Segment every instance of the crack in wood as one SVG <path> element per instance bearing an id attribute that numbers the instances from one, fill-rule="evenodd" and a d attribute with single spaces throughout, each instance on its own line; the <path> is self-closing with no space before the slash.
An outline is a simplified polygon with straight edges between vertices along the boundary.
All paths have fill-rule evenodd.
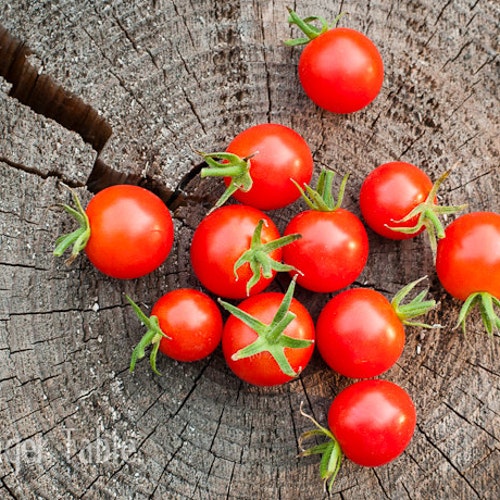
<path id="1" fill-rule="evenodd" d="M 111 127 L 102 116 L 90 106 L 55 82 L 49 75 L 42 74 L 29 62 L 28 57 L 31 53 L 26 44 L 13 36 L 0 24 L 0 75 L 12 84 L 9 95 L 39 114 L 52 119 L 67 129 L 76 132 L 98 152 L 103 148 L 112 133 Z"/>
<path id="2" fill-rule="evenodd" d="M 87 104 L 80 98 L 63 88 L 48 75 L 43 74 L 29 62 L 28 57 L 31 52 L 24 42 L 11 35 L 7 29 L 0 24 L 0 76 L 12 85 L 9 95 L 39 114 L 55 121 L 68 130 L 78 133 L 86 143 L 90 144 L 97 154 L 93 168 L 85 184 L 88 189 L 94 194 L 105 188 L 119 183 L 138 185 L 154 192 L 173 210 L 188 201 L 183 189 L 200 171 L 204 164 L 195 165 L 181 180 L 173 191 L 152 177 L 118 171 L 105 163 L 99 156 L 112 134 L 112 127 L 93 107 Z M 42 174 L 38 169 L 12 161 L 4 157 L 0 157 L 0 162 L 27 173 L 38 175 L 44 179 L 54 177 L 71 187 L 83 187 L 83 184 L 70 180 L 59 172 L 53 170 Z M 118 75 L 115 75 L 119 83 L 137 102 L 145 111 L 146 108 Z M 194 104 L 189 102 L 191 109 L 195 112 Z M 126 33 L 126 29 L 120 24 L 121 29 Z M 198 117 L 201 127 L 203 125 Z"/>

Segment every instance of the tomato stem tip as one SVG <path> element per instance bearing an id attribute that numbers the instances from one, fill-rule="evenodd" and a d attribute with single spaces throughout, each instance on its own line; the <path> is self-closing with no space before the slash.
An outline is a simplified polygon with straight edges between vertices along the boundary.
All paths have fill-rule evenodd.
<path id="1" fill-rule="evenodd" d="M 474 307 L 478 307 L 480 312 L 483 323 L 489 336 L 493 337 L 494 333 L 500 331 L 500 316 L 496 313 L 495 308 L 500 308 L 500 300 L 489 293 L 485 292 L 477 292 L 470 295 L 464 302 L 460 311 L 458 320 L 455 328 L 462 327 L 462 331 L 466 336 L 466 324 L 467 318 Z"/>
<path id="2" fill-rule="evenodd" d="M 262 243 L 262 230 L 265 220 L 261 219 L 257 225 L 252 236 L 250 248 L 242 253 L 235 263 L 233 270 L 237 280 L 239 277 L 238 271 L 245 263 L 249 263 L 252 275 L 248 281 L 246 287 L 247 296 L 249 296 L 251 290 L 259 281 L 262 275 L 265 278 L 271 278 L 274 272 L 281 272 L 298 271 L 295 267 L 278 261 L 272 258 L 270 254 L 276 250 L 285 246 L 302 237 L 300 234 L 293 234 L 281 237 L 266 243 Z"/>
<path id="3" fill-rule="evenodd" d="M 300 413 L 314 424 L 315 428 L 305 432 L 299 437 L 299 447 L 301 450 L 299 457 L 304 457 L 316 454 L 321 455 L 320 468 L 320 475 L 324 482 L 325 488 L 330 494 L 334 482 L 341 467 L 343 456 L 342 450 L 336 438 L 330 430 L 322 426 L 310 415 L 303 410 L 303 402 L 301 402 L 300 409 Z M 306 449 L 302 446 L 304 441 L 320 436 L 325 437 L 328 439 L 324 442 Z"/>
<path id="4" fill-rule="evenodd" d="M 158 370 L 156 364 L 157 356 L 161 340 L 164 338 L 171 339 L 161 330 L 157 316 L 148 317 L 140 308 L 129 296 L 125 294 L 126 299 L 129 302 L 141 323 L 148 329 L 133 350 L 131 357 L 129 371 L 133 373 L 137 361 L 141 359 L 145 356 L 145 352 L 148 347 L 152 346 L 150 354 L 150 365 L 153 372 L 161 377 L 161 374 Z"/>
<path id="5" fill-rule="evenodd" d="M 410 321 L 412 319 L 426 314 L 436 307 L 436 301 L 432 299 L 430 300 L 424 300 L 429 290 L 423 290 L 409 302 L 405 304 L 401 303 L 417 285 L 428 277 L 424 276 L 408 284 L 395 294 L 391 302 L 392 307 L 403 324 L 410 326 L 432 329 L 436 325 L 429 325 L 425 323 Z"/>
<path id="6" fill-rule="evenodd" d="M 68 248 L 72 246 L 72 250 L 69 258 L 65 261 L 68 266 L 76 259 L 80 252 L 84 250 L 90 237 L 91 232 L 89 219 L 81 204 L 80 200 L 77 194 L 73 189 L 66 186 L 71 192 L 75 207 L 63 203 L 62 208 L 74 218 L 79 225 L 77 229 L 70 233 L 57 238 L 55 244 L 55 248 L 53 252 L 54 256 L 59 257 L 63 255 Z"/>
<path id="7" fill-rule="evenodd" d="M 411 235 L 420 232 L 424 227 L 427 232 L 431 249 L 434 255 L 436 254 L 437 244 L 437 240 L 445 237 L 444 227 L 439 216 L 450 215 L 463 211 L 468 206 L 466 204 L 451 206 L 441 206 L 435 203 L 437 197 L 437 193 L 440 187 L 450 174 L 455 165 L 443 173 L 433 185 L 425 200 L 419 204 L 401 219 L 391 221 L 396 224 L 404 223 L 416 218 L 418 218 L 413 226 L 392 226 L 387 224 L 384 226 L 393 231 Z"/>

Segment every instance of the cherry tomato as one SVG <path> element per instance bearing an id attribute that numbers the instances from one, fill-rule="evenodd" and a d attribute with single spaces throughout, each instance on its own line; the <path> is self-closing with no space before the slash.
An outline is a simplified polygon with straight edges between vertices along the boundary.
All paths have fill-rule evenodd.
<path id="1" fill-rule="evenodd" d="M 130 370 L 134 370 L 136 362 L 145 355 L 145 349 L 152 344 L 150 359 L 151 368 L 154 372 L 159 374 L 155 364 L 158 351 L 173 359 L 183 362 L 193 362 L 209 356 L 217 347 L 221 340 L 223 322 L 221 313 L 217 305 L 209 296 L 198 290 L 185 288 L 171 291 L 162 296 L 154 305 L 149 318 L 143 313 L 137 304 L 127 297 L 138 317 L 148 330 L 134 349 L 131 359 Z"/>
<path id="2" fill-rule="evenodd" d="M 232 314 L 228 319 L 224 327 L 222 337 L 222 347 L 225 359 L 230 369 L 241 379 L 251 384 L 262 386 L 269 386 L 283 384 L 291 380 L 301 372 L 307 365 L 313 353 L 315 332 L 313 320 L 305 307 L 298 301 L 290 296 L 285 312 L 295 316 L 285 328 L 277 332 L 271 326 L 277 317 L 283 319 L 278 312 L 285 301 L 285 295 L 275 292 L 266 292 L 250 297 L 239 304 L 238 309 L 260 322 L 261 330 L 257 331 Z M 237 353 L 252 345 L 261 347 L 260 351 L 245 357 L 238 357 Z M 283 365 L 288 366 L 288 370 L 284 369 Z M 286 295 L 289 296 L 290 288 Z"/>
<path id="3" fill-rule="evenodd" d="M 443 286 L 451 295 L 460 300 L 464 301 L 472 294 L 478 292 L 486 292 L 500 300 L 500 214 L 492 212 L 473 212 L 459 217 L 448 226 L 445 231 L 445 237 L 439 241 L 436 258 L 436 269 L 439 280 Z"/>
<path id="4" fill-rule="evenodd" d="M 265 221 L 262 227 L 261 240 L 263 244 L 268 243 L 279 238 L 279 231 L 273 221 L 268 216 L 258 209 L 244 205 L 235 204 L 224 206 L 212 212 L 200 222 L 194 233 L 190 251 L 192 267 L 196 275 L 204 287 L 220 297 L 233 298 L 243 298 L 251 294 L 255 294 L 265 289 L 272 281 L 276 275 L 276 271 L 272 270 L 271 276 L 267 278 L 262 274 L 255 285 L 248 292 L 247 285 L 254 275 L 249 262 L 245 263 L 235 272 L 235 264 L 245 251 L 250 248 L 253 234 L 260 221 Z M 277 248 L 269 253 L 269 257 L 277 262 L 281 262 L 282 248 Z"/>
<path id="5" fill-rule="evenodd" d="M 320 355 L 330 368 L 347 377 L 356 378 L 370 378 L 381 374 L 391 368 L 398 359 L 403 351 L 405 342 L 405 331 L 404 326 L 390 302 L 380 293 L 371 289 L 354 288 L 341 292 L 330 300 L 321 311 L 316 324 L 317 345 Z"/>
<path id="6" fill-rule="evenodd" d="M 299 79 L 306 94 L 320 107 L 335 113 L 350 113 L 360 110 L 372 102 L 379 93 L 384 80 L 384 68 L 382 58 L 375 44 L 365 35 L 353 29 L 336 27 L 330 30 L 327 21 L 317 16 L 302 19 L 289 8 L 290 17 L 289 22 L 297 25 L 308 37 L 285 42 L 290 46 L 306 44 L 299 60 L 298 69 Z M 321 30 L 314 25 L 313 21 L 321 21 Z"/>
<path id="7" fill-rule="evenodd" d="M 91 234 L 85 250 L 88 257 L 95 267 L 107 275 L 117 278 L 136 278 L 146 275 L 161 265 L 167 257 L 173 244 L 173 225 L 171 216 L 167 207 L 156 195 L 141 187 L 129 185 L 110 186 L 96 194 L 88 204 L 86 211 L 90 221 Z"/>
<path id="8" fill-rule="evenodd" d="M 153 271 L 163 263 L 169 254 L 173 243 L 174 233 L 172 218 L 168 209 L 161 199 L 146 189 L 132 185 L 114 185 L 99 192 L 93 197 L 84 211 L 75 193 L 72 193 L 77 209 L 65 205 L 64 208 L 80 222 L 81 227 L 69 235 L 59 238 L 54 254 L 61 255 L 69 246 L 73 244 L 72 261 L 83 248 L 89 259 L 98 270 L 114 278 L 129 279 L 141 277 Z"/>
<path id="9" fill-rule="evenodd" d="M 424 231 L 425 226 L 410 234 L 394 230 L 390 227 L 415 227 L 418 222 L 418 215 L 405 222 L 396 222 L 405 217 L 418 205 L 425 202 L 433 187 L 433 183 L 427 174 L 416 166 L 406 162 L 396 161 L 383 164 L 374 169 L 365 179 L 361 187 L 359 198 L 361 213 L 366 224 L 377 233 L 387 238 L 398 240 L 412 238 Z"/>
<path id="10" fill-rule="evenodd" d="M 353 384 L 339 393 L 334 400 L 328 412 L 328 421 L 329 427 L 345 456 L 355 463 L 364 466 L 373 467 L 383 465 L 395 459 L 406 449 L 410 442 L 416 426 L 416 413 L 414 405 L 408 393 L 398 385 L 385 380 L 365 380 Z"/>
<path id="11" fill-rule="evenodd" d="M 151 315 L 158 317 L 159 325 L 166 337 L 162 337 L 159 347 L 160 352 L 178 361 L 196 361 L 204 358 L 211 354 L 217 347 L 221 340 L 223 324 L 221 313 L 216 303 L 208 296 L 202 292 L 194 289 L 178 289 L 170 292 L 161 297 L 152 308 Z"/>
<path id="12" fill-rule="evenodd" d="M 220 206 L 230 194 L 241 203 L 263 210 L 271 210 L 284 207 L 296 200 L 300 195 L 291 179 L 300 184 L 309 182 L 312 176 L 313 168 L 313 161 L 310 149 L 304 139 L 295 130 L 280 124 L 266 123 L 253 126 L 245 130 L 236 136 L 227 147 L 226 152 L 238 156 L 228 163 L 226 158 L 220 163 L 215 163 L 215 168 L 207 168 L 202 170 L 202 176 L 224 176 L 224 181 L 228 189 L 216 206 Z M 216 153 L 204 155 L 210 165 L 210 157 L 221 157 Z M 225 175 L 229 168 L 236 171 L 233 176 Z"/>
<path id="13" fill-rule="evenodd" d="M 289 223 L 284 232 L 284 236 L 298 232 L 303 237 L 283 248 L 283 260 L 286 264 L 294 266 L 299 272 L 291 270 L 290 275 L 297 275 L 297 283 L 307 289 L 317 292 L 332 292 L 343 288 L 354 282 L 363 270 L 368 258 L 369 244 L 366 231 L 362 223 L 356 215 L 349 211 L 341 208 L 331 211 L 307 210 L 296 215 Z"/>

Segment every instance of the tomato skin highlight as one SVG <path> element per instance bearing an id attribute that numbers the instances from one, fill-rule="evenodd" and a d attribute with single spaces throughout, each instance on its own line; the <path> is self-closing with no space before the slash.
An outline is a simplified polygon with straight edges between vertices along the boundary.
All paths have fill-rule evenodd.
<path id="1" fill-rule="evenodd" d="M 297 274 L 297 283 L 308 290 L 326 293 L 342 289 L 352 283 L 362 272 L 368 259 L 369 245 L 367 233 L 362 223 L 356 215 L 340 207 L 331 212 L 323 212 L 315 210 L 307 210 L 296 215 L 289 223 L 285 230 L 284 235 L 296 233 L 302 234 L 302 238 L 286 246 L 283 250 L 283 259 L 285 263 L 293 266 L 303 274 Z M 289 273 L 294 276 L 297 272 L 293 271 Z"/>
<path id="2" fill-rule="evenodd" d="M 500 214 L 493 212 L 472 212 L 461 216 L 454 220 L 445 230 L 445 237 L 439 240 L 436 257 L 436 272 L 442 285 L 449 294 L 463 302 L 472 294 L 478 292 L 486 292 L 500 300 Z"/>
<path id="3" fill-rule="evenodd" d="M 371 289 L 354 288 L 341 292 L 330 300 L 321 311 L 316 324 L 317 348 L 322 358 L 331 369 L 347 377 L 354 378 L 368 378 L 377 376 L 391 368 L 402 354 L 405 342 L 405 329 L 389 301 L 380 293 Z"/>
<path id="4" fill-rule="evenodd" d="M 96 268 L 110 277 L 124 279 L 139 278 L 153 271 L 165 261 L 169 254 L 173 244 L 174 232 L 171 214 L 162 200 L 146 189 L 132 185 L 115 185 L 98 192 L 89 202 L 86 211 L 90 224 L 91 234 L 85 249 L 86 255 Z"/>
<path id="5" fill-rule="evenodd" d="M 424 231 L 426 227 L 422 227 L 420 231 L 410 234 L 394 231 L 389 227 L 414 227 L 419 217 L 414 217 L 408 221 L 400 223 L 397 222 L 408 214 L 418 205 L 425 201 L 433 186 L 432 182 L 428 175 L 415 165 L 399 161 L 382 164 L 370 172 L 362 184 L 359 197 L 360 209 L 364 220 L 371 229 L 382 236 L 390 239 L 399 240 L 412 238 Z"/>
<path id="6" fill-rule="evenodd" d="M 191 244 L 190 254 L 193 270 L 203 286 L 220 297 L 239 299 L 247 297 L 246 286 L 252 275 L 250 265 L 246 263 L 238 269 L 238 279 L 234 273 L 234 265 L 243 252 L 249 249 L 254 230 L 260 220 L 265 221 L 262 231 L 262 241 L 267 242 L 280 238 L 280 233 L 273 221 L 268 216 L 258 209 L 244 205 L 235 204 L 224 206 L 214 211 L 204 218 L 195 230 Z M 262 274 L 258 283 L 250 289 L 250 296 L 263 291 L 274 279 L 277 272 L 273 272 L 272 278 L 265 278 Z M 274 260 L 281 261 L 283 249 L 279 248 L 270 253 Z"/>
<path id="7" fill-rule="evenodd" d="M 152 308 L 151 315 L 158 318 L 160 328 L 169 338 L 163 337 L 160 342 L 159 349 L 162 353 L 171 358 L 183 362 L 191 362 L 200 360 L 211 354 L 218 346 L 221 340 L 223 324 L 222 316 L 219 307 L 209 296 L 202 292 L 194 289 L 176 289 L 166 294 L 159 299 Z"/>
<path id="8" fill-rule="evenodd" d="M 363 466 L 374 467 L 386 464 L 398 457 L 408 446 L 412 438 L 416 424 L 416 412 L 415 407 L 408 393 L 401 387 L 391 382 L 384 380 L 364 380 L 353 384 L 342 391 L 337 395 L 329 409 L 328 418 L 329 427 L 339 444 L 345 456 L 355 463 Z"/>
<path id="9" fill-rule="evenodd" d="M 300 194 L 290 179 L 294 179 L 299 185 L 310 182 L 313 171 L 313 161 L 311 151 L 305 140 L 295 130 L 280 124 L 266 123 L 253 126 L 240 133 L 231 142 L 225 150 L 243 158 L 250 157 L 250 172 L 253 182 L 252 188 L 246 192 L 238 189 L 232 196 L 241 203 L 263 210 L 271 210 L 285 207 L 299 198 Z M 224 181 L 228 186 L 232 178 L 225 178 Z"/>
<path id="10" fill-rule="evenodd" d="M 264 352 L 242 359 L 234 361 L 231 357 L 241 349 L 255 341 L 258 336 L 256 332 L 234 316 L 230 316 L 225 323 L 222 336 L 222 348 L 227 365 L 239 378 L 248 383 L 260 386 L 270 386 L 284 384 L 294 378 L 283 373 L 275 360 L 269 352 Z M 277 292 L 266 292 L 250 297 L 237 306 L 265 324 L 270 324 L 279 307 L 284 295 Z M 314 323 L 308 311 L 300 302 L 293 298 L 289 310 L 297 316 L 286 328 L 283 333 L 288 336 L 299 339 L 314 340 L 315 336 Z M 307 366 L 313 353 L 314 347 L 313 343 L 307 347 L 296 349 L 285 349 L 285 353 L 292 368 L 296 372 L 300 372 Z"/>
<path id="11" fill-rule="evenodd" d="M 377 48 L 371 40 L 363 34 L 350 28 L 335 28 L 327 31 L 309 42 L 305 47 L 299 60 L 298 71 L 300 81 L 305 92 L 313 102 L 322 108 L 335 113 L 352 113 L 365 107 L 373 101 L 379 93 L 383 83 L 384 75 L 383 61 Z"/>

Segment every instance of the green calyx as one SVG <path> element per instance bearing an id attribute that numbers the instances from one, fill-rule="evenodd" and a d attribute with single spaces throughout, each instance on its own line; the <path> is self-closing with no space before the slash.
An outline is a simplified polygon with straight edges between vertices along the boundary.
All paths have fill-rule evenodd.
<path id="1" fill-rule="evenodd" d="M 243 253 L 234 264 L 234 273 L 237 280 L 238 278 L 238 271 L 241 266 L 248 263 L 252 272 L 252 277 L 247 283 L 246 288 L 247 296 L 250 295 L 251 288 L 260 281 L 261 275 L 265 278 L 272 278 L 273 271 L 280 272 L 286 272 L 296 270 L 294 266 L 288 265 L 275 260 L 270 255 L 273 251 L 301 238 L 300 234 L 287 235 L 267 243 L 262 243 L 261 233 L 265 222 L 262 218 L 259 222 L 253 234 L 250 248 Z"/>
<path id="2" fill-rule="evenodd" d="M 318 16 L 311 16 L 304 18 L 302 18 L 294 11 L 291 8 L 287 7 L 289 14 L 288 23 L 291 25 L 296 25 L 306 36 L 284 41 L 284 44 L 288 46 L 295 46 L 304 45 L 331 29 L 336 27 L 340 19 L 346 13 L 342 13 L 337 16 L 330 26 L 324 17 Z M 313 23 L 319 24 L 319 27 Z"/>
<path id="3" fill-rule="evenodd" d="M 66 204 L 62 205 L 63 209 L 68 213 L 73 216 L 79 225 L 79 227 L 74 231 L 66 235 L 63 235 L 57 238 L 55 244 L 55 248 L 53 252 L 54 256 L 58 257 L 62 256 L 67 249 L 72 246 L 71 256 L 66 260 L 66 264 L 70 265 L 77 257 L 81 251 L 85 248 L 91 233 L 89 220 L 87 215 L 81 204 L 80 200 L 76 192 L 70 188 L 67 188 L 71 191 L 75 207 Z"/>
<path id="4" fill-rule="evenodd" d="M 337 201 L 333 196 L 333 182 L 335 174 L 332 170 L 323 169 L 320 174 L 318 180 L 316 189 L 304 183 L 304 190 L 296 181 L 292 180 L 301 193 L 303 199 L 309 207 L 309 209 L 326 212 L 332 212 L 341 207 L 349 174 L 346 174 L 343 178 L 337 196 Z"/>
<path id="5" fill-rule="evenodd" d="M 285 349 L 299 349 L 309 347 L 314 341 L 293 338 L 283 333 L 286 328 L 297 316 L 289 310 L 293 296 L 295 285 L 295 279 L 293 279 L 290 284 L 276 313 L 273 319 L 269 325 L 263 323 L 246 312 L 229 303 L 219 299 L 218 300 L 222 307 L 257 333 L 258 337 L 255 341 L 233 354 L 232 360 L 235 361 L 247 358 L 263 352 L 269 352 L 276 362 L 281 370 L 284 374 L 293 378 L 299 375 L 291 366 L 285 354 Z"/>
<path id="6" fill-rule="evenodd" d="M 200 173 L 202 178 L 209 177 L 225 177 L 232 178 L 225 191 L 216 203 L 212 210 L 220 207 L 229 200 L 229 199 L 236 191 L 240 190 L 247 193 L 252 187 L 253 183 L 250 173 L 251 159 L 256 153 L 244 158 L 232 153 L 226 152 L 218 152 L 210 153 L 198 152 L 204 159 L 208 166 L 202 169 Z"/>
<path id="7" fill-rule="evenodd" d="M 391 302 L 392 307 L 403 324 L 405 325 L 431 329 L 437 327 L 437 325 L 430 325 L 420 322 L 414 322 L 409 320 L 426 314 L 431 310 L 435 308 L 436 304 L 435 300 L 424 300 L 428 290 L 424 290 L 421 292 L 409 302 L 403 305 L 402 302 L 415 287 L 418 284 L 428 277 L 425 276 L 410 283 L 401 289 L 394 297 Z"/>
<path id="8" fill-rule="evenodd" d="M 448 206 L 440 206 L 435 203 L 436 196 L 441 185 L 449 175 L 453 167 L 444 173 L 434 184 L 425 201 L 418 205 L 405 216 L 399 220 L 394 220 L 393 223 L 405 223 L 417 216 L 417 221 L 412 227 L 396 227 L 385 225 L 389 230 L 406 234 L 415 234 L 424 228 L 426 229 L 433 254 L 435 254 L 437 246 L 437 240 L 443 238 L 445 234 L 444 228 L 438 216 L 449 214 L 455 214 L 465 209 L 468 205 Z"/>
<path id="9" fill-rule="evenodd" d="M 156 361 L 159 348 L 160 342 L 163 337 L 170 339 L 160 328 L 158 318 L 154 315 L 150 317 L 146 316 L 137 304 L 127 295 L 125 295 L 126 298 L 131 305 L 140 321 L 146 326 L 147 330 L 139 342 L 133 350 L 131 357 L 129 370 L 133 373 L 137 361 L 144 357 L 146 349 L 151 345 L 152 347 L 150 354 L 150 365 L 154 373 L 161 376 L 161 375 L 156 366 Z"/>
<path id="10" fill-rule="evenodd" d="M 304 432 L 299 439 L 299 446 L 302 450 L 298 457 L 304 457 L 317 454 L 321 455 L 320 468 L 320 474 L 325 484 L 325 488 L 330 492 L 336 477 L 340 469 L 343 457 L 343 453 L 339 444 L 332 432 L 328 429 L 320 425 L 314 418 L 303 411 L 303 405 L 301 402 L 300 410 L 301 414 L 308 419 L 315 425 L 314 429 Z M 302 448 L 302 443 L 307 440 L 318 436 L 327 438 L 327 441 L 306 449 Z"/>
<path id="11" fill-rule="evenodd" d="M 500 331 L 500 317 L 495 311 L 495 307 L 500 309 L 500 300 L 489 293 L 485 292 L 477 292 L 470 295 L 464 302 L 460 312 L 456 327 L 462 326 L 463 333 L 466 334 L 466 323 L 467 317 L 473 308 L 478 306 L 480 311 L 483 323 L 489 335 L 492 336 L 496 332 Z"/>

